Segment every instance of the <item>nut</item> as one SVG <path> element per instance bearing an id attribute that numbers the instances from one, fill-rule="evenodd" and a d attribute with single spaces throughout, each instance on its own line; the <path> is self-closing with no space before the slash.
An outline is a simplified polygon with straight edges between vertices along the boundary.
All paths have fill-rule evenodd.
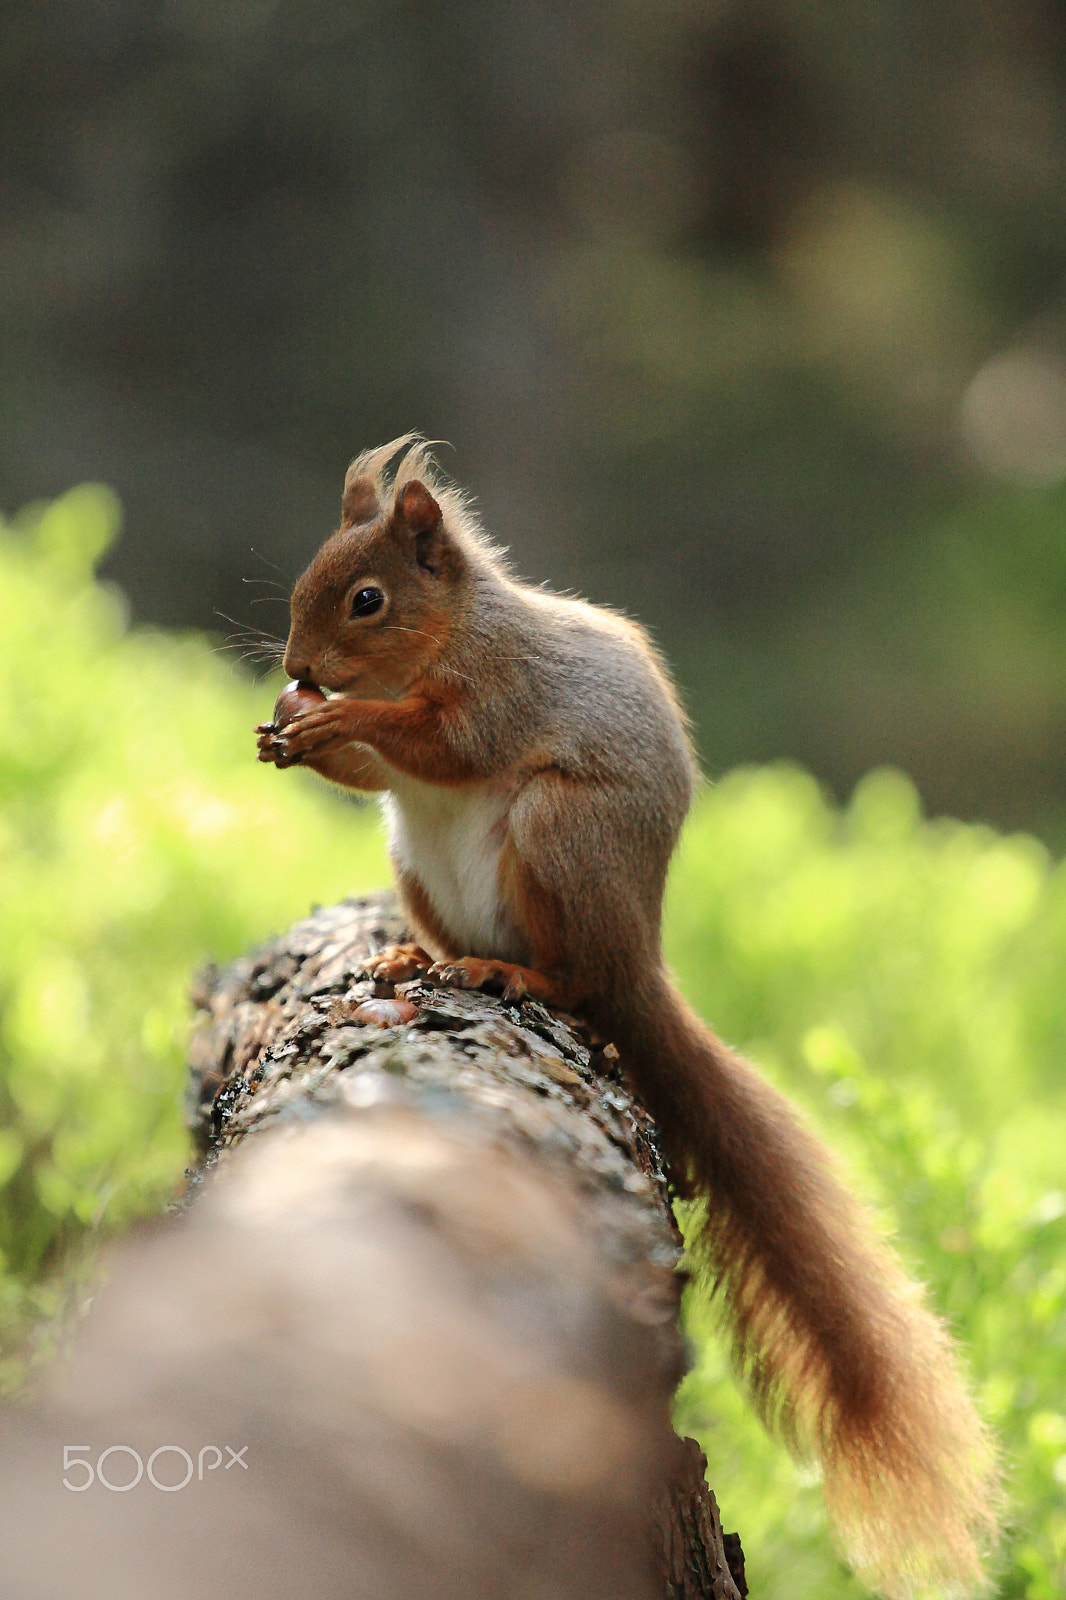
<path id="1" fill-rule="evenodd" d="M 369 999 L 359 1004 L 352 1013 L 352 1020 L 384 1027 L 403 1025 L 411 1022 L 418 1014 L 418 1007 L 408 1001 L 400 999 Z"/>
<path id="2" fill-rule="evenodd" d="M 273 721 L 275 728 L 280 731 L 296 718 L 304 714 L 325 701 L 326 697 L 318 687 L 308 682 L 293 680 L 286 685 L 279 694 L 274 706 Z"/>

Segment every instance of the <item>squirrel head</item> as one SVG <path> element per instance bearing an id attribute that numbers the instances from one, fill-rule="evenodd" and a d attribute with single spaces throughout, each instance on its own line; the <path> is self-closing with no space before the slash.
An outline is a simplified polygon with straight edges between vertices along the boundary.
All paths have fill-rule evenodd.
<path id="1" fill-rule="evenodd" d="M 350 474 L 342 498 L 342 526 L 324 542 L 294 587 L 284 666 L 289 676 L 365 699 L 393 698 L 421 676 L 441 654 L 454 621 L 467 565 L 461 547 L 445 525 L 440 505 L 423 482 L 409 479 L 396 488 L 390 508 L 382 505 L 377 480 Z"/>

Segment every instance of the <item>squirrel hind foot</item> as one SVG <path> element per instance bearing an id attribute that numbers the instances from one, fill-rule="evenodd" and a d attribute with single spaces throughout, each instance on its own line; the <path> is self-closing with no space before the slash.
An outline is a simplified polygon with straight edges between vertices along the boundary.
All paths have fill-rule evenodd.
<path id="1" fill-rule="evenodd" d="M 379 982 L 397 984 L 426 976 L 434 966 L 434 957 L 416 943 L 392 944 L 366 962 L 365 969 L 372 978 Z"/>
<path id="2" fill-rule="evenodd" d="M 504 1000 L 516 1001 L 528 998 L 548 1004 L 560 1002 L 557 987 L 549 977 L 533 969 L 502 961 L 466 956 L 456 960 L 437 963 L 430 969 L 429 977 L 447 986 L 466 990 L 475 989 L 501 995 Z"/>

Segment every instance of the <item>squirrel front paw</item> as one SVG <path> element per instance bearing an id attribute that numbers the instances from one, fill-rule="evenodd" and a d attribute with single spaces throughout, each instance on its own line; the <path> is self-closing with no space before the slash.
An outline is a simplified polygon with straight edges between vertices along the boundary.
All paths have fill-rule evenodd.
<path id="1" fill-rule="evenodd" d="M 327 704 L 326 698 L 317 686 L 294 679 L 284 687 L 276 699 L 272 721 L 258 724 L 256 728 L 258 760 L 284 768 L 301 762 L 302 754 L 290 749 L 289 736 L 293 723 L 311 709 Z"/>
<path id="2" fill-rule="evenodd" d="M 273 764 L 279 768 L 285 768 L 299 763 L 300 756 L 290 755 L 283 739 L 281 730 L 275 722 L 257 724 L 255 731 L 257 735 L 257 757 L 260 762 Z"/>
<path id="3" fill-rule="evenodd" d="M 360 710 L 353 701 L 336 697 L 314 705 L 299 714 L 277 731 L 273 738 L 287 765 L 310 758 L 325 756 L 343 748 L 357 740 L 360 724 Z"/>

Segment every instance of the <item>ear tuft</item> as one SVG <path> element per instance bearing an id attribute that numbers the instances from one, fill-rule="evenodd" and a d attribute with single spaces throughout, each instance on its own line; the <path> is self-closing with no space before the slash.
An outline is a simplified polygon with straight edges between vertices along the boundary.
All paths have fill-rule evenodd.
<path id="1" fill-rule="evenodd" d="M 423 483 L 413 480 L 404 485 L 399 494 L 397 508 L 408 527 L 416 534 L 430 534 L 441 524 L 442 516 L 440 506 Z"/>
<path id="2" fill-rule="evenodd" d="M 342 498 L 342 525 L 356 525 L 372 522 L 380 515 L 382 509 L 374 482 L 368 477 L 356 477 L 346 482 Z"/>

